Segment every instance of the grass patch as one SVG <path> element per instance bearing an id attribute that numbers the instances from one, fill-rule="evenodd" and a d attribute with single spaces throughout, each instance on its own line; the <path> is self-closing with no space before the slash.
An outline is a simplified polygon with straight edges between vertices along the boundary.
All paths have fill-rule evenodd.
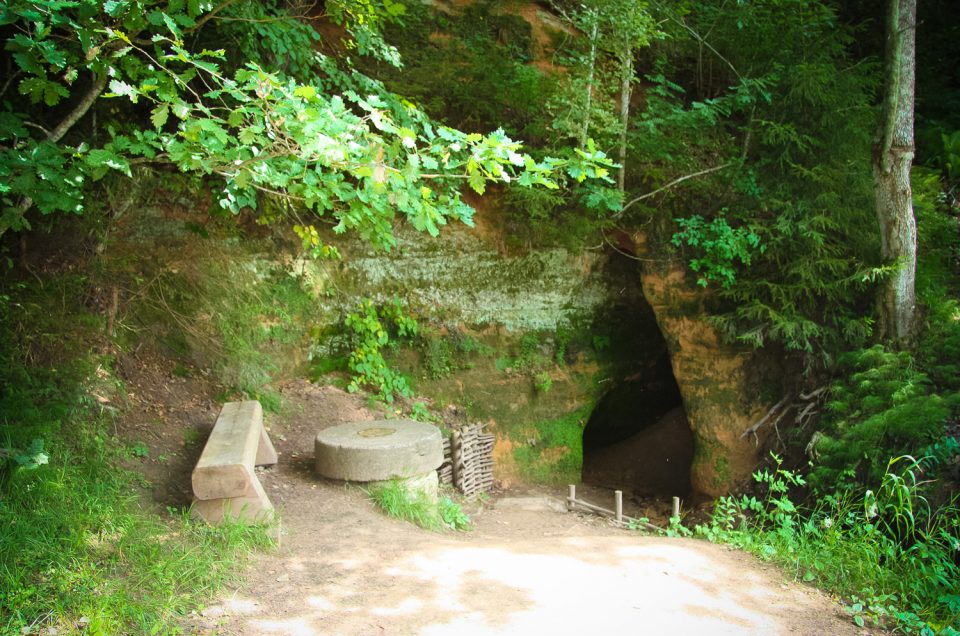
<path id="1" fill-rule="evenodd" d="M 437 502 L 433 502 L 422 492 L 412 491 L 395 479 L 384 484 L 372 487 L 367 493 L 376 504 L 389 516 L 410 522 L 418 526 L 433 531 L 448 530 L 466 530 L 470 528 L 471 521 L 459 504 L 447 496 L 441 496 Z"/>
<path id="2" fill-rule="evenodd" d="M 0 622 L 0 633 L 19 633 L 26 627 L 52 626 L 69 629 L 84 623 L 92 633 L 172 633 L 177 619 L 236 576 L 237 567 L 251 550 L 272 544 L 264 528 L 229 525 L 216 528 L 193 522 L 183 513 L 175 512 L 166 521 L 146 513 L 138 507 L 137 474 L 118 468 L 115 462 L 125 449 L 107 435 L 108 422 L 81 403 L 64 419 L 38 429 L 47 441 L 50 463 L 33 470 L 13 470 L 0 501 Z M 52 414 L 40 405 L 35 414 Z M 11 413 L 5 402 L 4 415 Z"/>

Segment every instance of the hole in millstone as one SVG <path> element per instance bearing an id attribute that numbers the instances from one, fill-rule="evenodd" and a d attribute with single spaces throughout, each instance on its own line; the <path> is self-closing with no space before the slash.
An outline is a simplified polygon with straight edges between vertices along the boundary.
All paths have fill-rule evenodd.
<path id="1" fill-rule="evenodd" d="M 619 373 L 612 378 L 614 385 L 598 402 L 583 431 L 583 452 L 582 483 L 600 488 L 622 490 L 636 499 L 648 497 L 687 497 L 690 492 L 690 470 L 694 452 L 694 439 L 687 420 L 681 395 L 673 373 L 667 346 L 657 326 L 653 311 L 643 295 L 635 262 L 616 258 L 615 269 L 632 273 L 633 283 L 611 309 L 619 323 L 617 344 L 628 363 L 619 365 Z"/>
<path id="2" fill-rule="evenodd" d="M 373 437 L 384 437 L 392 435 L 397 432 L 395 428 L 373 427 L 372 428 L 368 428 L 358 431 L 358 435 L 362 437 L 372 438 Z"/>

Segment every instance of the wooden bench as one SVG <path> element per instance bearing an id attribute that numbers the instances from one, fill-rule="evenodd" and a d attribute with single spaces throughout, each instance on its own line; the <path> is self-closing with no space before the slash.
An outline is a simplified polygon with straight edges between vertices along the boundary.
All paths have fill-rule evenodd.
<path id="1" fill-rule="evenodd" d="M 259 401 L 228 402 L 223 406 L 191 478 L 194 496 L 193 514 L 211 524 L 217 524 L 228 518 L 250 523 L 269 520 L 273 513 L 273 507 L 255 474 L 254 466 L 277 464 L 277 454 L 263 426 L 263 412 Z"/>

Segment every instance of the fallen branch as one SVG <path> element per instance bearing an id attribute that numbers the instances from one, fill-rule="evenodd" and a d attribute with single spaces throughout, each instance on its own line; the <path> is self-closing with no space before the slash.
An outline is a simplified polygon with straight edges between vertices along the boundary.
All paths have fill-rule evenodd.
<path id="1" fill-rule="evenodd" d="M 809 418 L 819 412 L 818 406 L 822 397 L 827 390 L 828 386 L 823 386 L 805 393 L 799 393 L 797 402 L 790 403 L 791 399 L 790 395 L 785 396 L 768 411 L 763 417 L 748 428 L 740 435 L 741 439 L 753 434 L 757 446 L 759 442 L 757 431 L 763 426 L 769 424 L 774 427 L 779 438 L 779 431 L 777 427 L 787 413 L 792 409 L 800 409 L 795 419 L 796 424 L 803 426 Z"/>
<path id="2" fill-rule="evenodd" d="M 742 439 L 753 433 L 755 439 L 755 444 L 758 444 L 757 430 L 767 423 L 776 414 L 791 400 L 789 395 L 783 398 L 776 404 L 759 420 L 744 431 L 739 437 Z M 782 418 L 778 417 L 776 421 L 778 422 Z"/>

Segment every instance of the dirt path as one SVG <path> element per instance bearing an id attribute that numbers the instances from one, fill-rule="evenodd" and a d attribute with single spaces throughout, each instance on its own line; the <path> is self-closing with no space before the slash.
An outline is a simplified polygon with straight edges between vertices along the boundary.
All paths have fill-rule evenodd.
<path id="1" fill-rule="evenodd" d="M 242 586 L 226 594 L 182 624 L 185 633 L 236 635 L 428 635 L 668 633 L 679 634 L 862 634 L 829 599 L 809 587 L 785 582 L 781 572 L 746 555 L 700 541 L 656 538 L 610 527 L 596 517 L 560 512 L 543 505 L 553 497 L 558 505 L 564 492 L 545 489 L 500 493 L 486 503 L 466 508 L 476 528 L 468 533 L 432 533 L 386 517 L 356 488 L 317 478 L 312 471 L 313 439 L 319 429 L 344 422 L 374 419 L 383 415 L 366 409 L 363 399 L 335 389 L 297 382 L 284 390 L 285 413 L 267 420 L 281 463 L 262 473 L 261 480 L 282 515 L 282 542 L 278 550 L 257 556 Z M 179 505 L 189 496 L 189 472 L 217 412 L 202 381 L 184 380 L 153 361 L 129 366 L 126 379 L 133 409 L 121 424 L 120 436 L 147 441 L 151 458 L 140 463 L 159 505 Z"/>
<path id="2" fill-rule="evenodd" d="M 652 538 L 606 526 L 602 520 L 538 507 L 553 492 L 512 492 L 469 510 L 476 527 L 472 532 L 436 534 L 385 517 L 356 489 L 316 478 L 312 471 L 312 443 L 318 429 L 352 420 L 374 419 L 378 415 L 364 408 L 361 401 L 334 388 L 295 384 L 283 396 L 294 412 L 270 422 L 282 462 L 262 475 L 262 482 L 283 516 L 282 543 L 278 551 L 258 557 L 245 584 L 191 620 L 187 629 L 197 633 L 310 635 L 423 634 L 610 634 L 624 629 L 631 633 L 720 634 L 858 634 L 834 603 L 807 587 L 784 583 L 780 574 L 745 555 L 700 541 Z"/>

